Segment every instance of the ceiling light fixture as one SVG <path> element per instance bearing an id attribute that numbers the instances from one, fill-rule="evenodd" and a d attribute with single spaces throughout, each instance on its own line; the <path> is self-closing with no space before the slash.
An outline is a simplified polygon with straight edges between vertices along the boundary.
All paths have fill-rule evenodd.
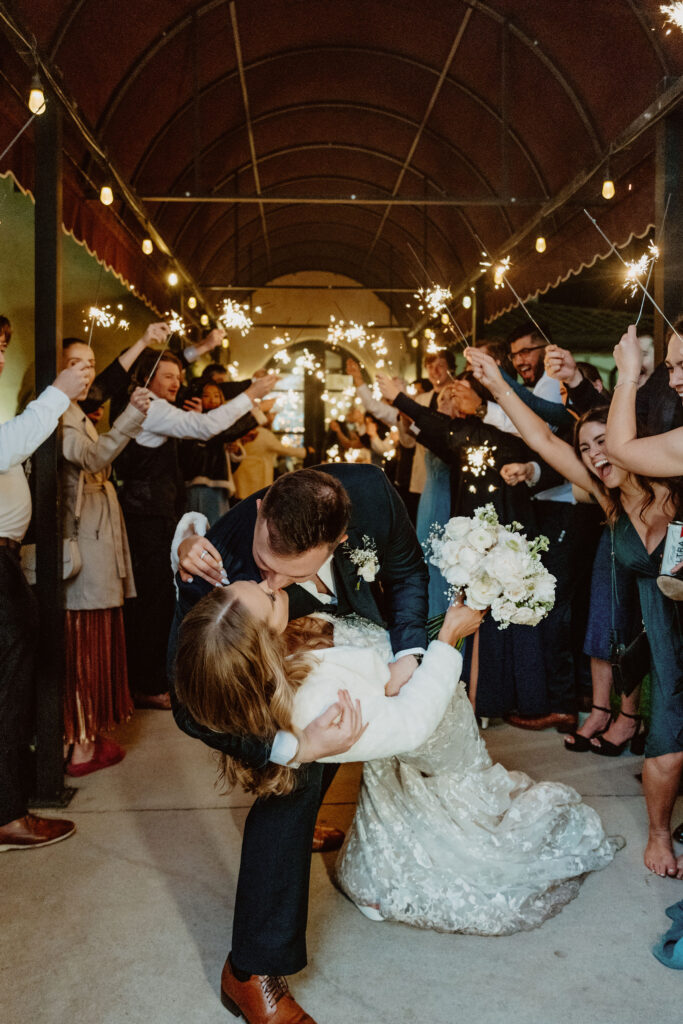
<path id="1" fill-rule="evenodd" d="M 39 116 L 45 112 L 46 106 L 42 82 L 37 70 L 33 73 L 28 102 L 28 107 L 33 114 Z"/>
<path id="2" fill-rule="evenodd" d="M 99 198 L 101 203 L 106 206 L 110 206 L 114 202 L 114 197 L 112 189 L 109 184 L 104 184 L 101 189 Z"/>

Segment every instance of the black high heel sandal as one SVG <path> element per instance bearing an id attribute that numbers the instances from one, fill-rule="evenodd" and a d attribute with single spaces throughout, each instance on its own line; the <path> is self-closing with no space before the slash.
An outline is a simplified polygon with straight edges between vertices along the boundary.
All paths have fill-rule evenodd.
<path id="1" fill-rule="evenodd" d="M 631 737 L 618 745 L 604 739 L 602 735 L 598 736 L 599 747 L 592 744 L 590 744 L 592 752 L 600 756 L 615 757 L 619 757 L 630 744 L 631 753 L 638 754 L 642 754 L 644 749 L 645 739 L 645 734 L 640 730 L 641 715 L 632 715 L 623 711 L 619 711 L 622 715 L 637 722 L 636 733 Z"/>
<path id="2" fill-rule="evenodd" d="M 597 736 L 601 736 L 609 727 L 612 722 L 612 712 L 610 708 L 594 705 L 592 705 L 592 709 L 598 710 L 609 713 L 610 717 L 607 726 L 603 729 L 595 733 L 590 737 L 586 737 L 574 731 L 571 735 L 575 741 L 570 745 L 565 738 L 564 745 L 566 750 L 576 752 L 585 752 L 592 748 L 591 739 Z"/>

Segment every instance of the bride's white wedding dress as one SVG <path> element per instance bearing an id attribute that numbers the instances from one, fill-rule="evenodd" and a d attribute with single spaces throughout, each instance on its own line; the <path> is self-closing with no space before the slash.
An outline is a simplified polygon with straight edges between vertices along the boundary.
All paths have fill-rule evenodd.
<path id="1" fill-rule="evenodd" d="M 461 666 L 460 655 L 440 642 L 432 642 L 420 668 L 396 698 L 382 697 L 391 654 L 386 633 L 373 624 L 353 617 L 334 620 L 336 647 L 314 653 L 318 663 L 295 696 L 295 724 L 303 726 L 336 699 L 337 689 L 343 687 L 362 702 L 363 720 L 371 723 L 360 741 L 347 754 L 330 760 L 366 760 L 355 816 L 335 868 L 340 887 L 358 905 L 377 905 L 382 918 L 443 931 L 498 935 L 539 926 L 577 895 L 584 873 L 607 866 L 624 840 L 606 837 L 597 813 L 584 804 L 576 790 L 558 783 L 534 783 L 524 772 L 510 772 L 491 762 L 462 682 L 458 682 Z M 423 742 L 414 750 L 409 741 L 420 733 Z"/>

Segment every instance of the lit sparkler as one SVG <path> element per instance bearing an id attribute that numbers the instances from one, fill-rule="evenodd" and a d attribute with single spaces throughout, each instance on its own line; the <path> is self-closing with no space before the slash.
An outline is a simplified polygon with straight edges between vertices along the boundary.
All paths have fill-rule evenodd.
<path id="1" fill-rule="evenodd" d="M 480 263 L 480 268 L 483 270 L 491 269 L 493 274 L 494 286 L 497 289 L 502 288 L 505 283 L 506 275 L 510 268 L 511 264 L 511 258 L 509 255 L 499 261 L 494 262 L 488 258 L 488 254 L 484 253 L 485 258 Z"/>
<path id="2" fill-rule="evenodd" d="M 462 467 L 464 472 L 469 472 L 476 477 L 481 477 L 490 469 L 495 468 L 496 464 L 494 454 L 497 449 L 497 446 L 492 446 L 487 442 L 480 446 L 469 446 L 464 449 L 467 464 Z"/>
<path id="3" fill-rule="evenodd" d="M 676 0 L 676 2 L 672 2 L 660 5 L 660 13 L 665 15 L 665 23 L 675 26 L 683 31 L 683 0 Z M 667 34 L 672 30 L 668 29 Z"/>
<path id="4" fill-rule="evenodd" d="M 351 320 L 348 324 L 343 320 L 338 320 L 333 316 L 331 316 L 328 328 L 327 339 L 328 344 L 334 345 L 345 344 L 354 344 L 362 349 L 369 339 L 366 327 Z"/>
<path id="5" fill-rule="evenodd" d="M 181 316 L 174 311 L 169 311 L 164 315 L 168 318 L 169 334 L 169 339 L 173 334 L 177 334 L 183 337 L 186 333 L 186 326 Z"/>
<path id="6" fill-rule="evenodd" d="M 420 312 L 435 316 L 447 309 L 447 305 L 452 299 L 452 294 L 449 288 L 435 285 L 428 289 L 421 288 L 415 293 L 415 297 L 418 301 L 418 308 Z"/>
<path id="7" fill-rule="evenodd" d="M 105 328 L 109 328 L 115 323 L 116 317 L 109 311 L 109 307 L 101 308 L 92 305 L 88 310 L 87 319 L 95 324 L 99 327 Z"/>
<path id="8" fill-rule="evenodd" d="M 219 314 L 217 318 L 218 324 L 226 330 L 238 330 L 242 336 L 247 335 L 253 326 L 253 322 L 249 314 L 249 308 L 247 304 L 240 304 L 232 299 L 228 298 L 223 301 Z"/>
<path id="9" fill-rule="evenodd" d="M 644 277 L 649 276 L 649 272 L 652 266 L 659 257 L 660 253 L 658 247 L 650 240 L 647 252 L 643 253 L 638 260 L 631 261 L 627 261 L 624 288 L 630 290 L 631 297 L 635 297 L 638 291 L 641 282 Z"/>

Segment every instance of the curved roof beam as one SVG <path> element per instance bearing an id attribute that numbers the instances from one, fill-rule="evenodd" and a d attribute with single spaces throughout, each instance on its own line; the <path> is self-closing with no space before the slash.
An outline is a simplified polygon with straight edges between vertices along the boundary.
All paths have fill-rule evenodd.
<path id="1" fill-rule="evenodd" d="M 298 234 L 309 228 L 323 229 L 327 231 L 334 229 L 347 232 L 354 232 L 364 236 L 372 237 L 373 232 L 360 225 L 338 220 L 327 220 L 323 223 L 318 220 L 299 220 L 295 225 L 289 224 L 281 225 L 271 229 L 271 234 L 281 234 L 286 231 Z M 213 252 L 209 255 L 201 269 L 202 279 L 208 273 L 211 265 L 219 256 L 223 250 L 229 249 L 233 236 L 229 235 L 222 241 L 215 243 Z M 398 224 L 392 225 L 417 248 L 421 248 L 421 240 L 406 228 Z M 391 242 L 386 241 L 386 245 L 395 252 L 399 262 L 409 267 L 410 259 L 408 255 L 402 255 Z M 256 226 L 257 220 L 253 217 L 248 224 L 242 226 L 244 230 Z M 248 244 L 239 250 L 240 255 L 249 250 Z M 329 244 L 334 246 L 335 242 L 334 236 L 330 233 Z M 463 263 L 456 257 L 460 269 L 464 271 Z M 375 212 L 373 216 L 379 220 L 379 214 Z M 415 274 L 418 281 L 417 272 L 419 268 L 415 266 Z M 205 246 L 205 253 L 209 248 Z"/>
<path id="2" fill-rule="evenodd" d="M 536 56 L 561 88 L 574 108 L 586 131 L 596 153 L 600 153 L 603 147 L 597 128 L 585 105 L 579 97 L 576 87 L 572 84 L 568 78 L 557 66 L 549 55 L 540 45 L 537 40 L 531 38 L 513 21 L 481 0 L 467 0 L 473 8 L 488 16 L 501 26 L 507 26 L 508 30 L 528 49 L 530 53 Z"/>
<path id="3" fill-rule="evenodd" d="M 260 125 L 285 113 L 303 111 L 310 109 L 354 109 L 365 110 L 395 119 L 412 127 L 417 127 L 418 123 L 399 112 L 367 104 L 357 104 L 340 102 L 314 101 L 310 103 L 294 104 L 288 107 L 274 109 L 253 119 L 253 125 Z M 146 161 L 179 119 L 189 113 L 194 99 L 188 99 L 152 138 L 129 177 L 133 185 L 142 172 Z M 538 164 L 518 134 L 508 125 L 507 129 L 510 138 L 528 164 L 544 195 L 548 197 L 547 184 Z M 500 112 L 472 89 L 451 77 L 447 83 L 455 88 L 483 110 L 502 127 L 503 118 Z M 228 80 L 237 77 L 237 72 L 228 72 L 204 88 L 200 94 L 200 99 L 206 99 L 214 88 L 218 88 Z M 244 131 L 246 126 L 242 123 L 230 132 L 224 134 L 207 145 L 201 153 L 202 158 L 209 155 L 214 145 L 230 136 Z M 424 133 L 435 140 L 447 139 L 428 127 Z M 384 52 L 367 49 L 368 54 L 376 55 Z M 325 49 L 339 49 L 329 47 Z"/>
<path id="4" fill-rule="evenodd" d="M 61 19 L 50 43 L 49 50 L 49 61 L 53 62 L 62 43 L 73 22 L 77 17 L 81 10 L 86 4 L 87 0 L 74 0 L 69 10 Z"/>
<path id="5" fill-rule="evenodd" d="M 663 49 L 660 44 L 658 35 L 653 24 L 650 19 L 647 11 L 645 11 L 641 5 L 641 0 L 625 0 L 634 16 L 640 24 L 646 37 L 656 56 L 664 75 L 668 77 L 671 76 L 671 69 Z"/>
<path id="6" fill-rule="evenodd" d="M 326 152 L 333 150 L 360 152 L 389 162 L 396 165 L 400 165 L 401 161 L 394 157 L 373 149 L 356 145 L 322 142 L 320 143 L 306 143 L 284 147 L 264 155 L 259 159 L 262 165 L 270 159 L 277 159 L 293 153 L 304 152 L 324 148 Z M 474 245 L 478 251 L 480 247 L 475 232 L 461 207 L 454 208 L 470 234 Z M 216 187 L 220 187 L 232 177 L 235 171 L 233 171 L 218 183 Z M 418 176 L 422 184 L 426 176 L 421 174 L 418 170 L 411 169 L 412 173 Z M 439 234 L 441 230 L 435 221 L 430 218 L 429 223 Z M 248 165 L 244 164 L 236 171 L 243 171 Z M 174 248 L 176 245 L 177 232 L 173 239 Z M 196 216 L 196 208 L 189 216 Z M 286 205 L 286 197 L 283 197 L 283 205 Z"/>

